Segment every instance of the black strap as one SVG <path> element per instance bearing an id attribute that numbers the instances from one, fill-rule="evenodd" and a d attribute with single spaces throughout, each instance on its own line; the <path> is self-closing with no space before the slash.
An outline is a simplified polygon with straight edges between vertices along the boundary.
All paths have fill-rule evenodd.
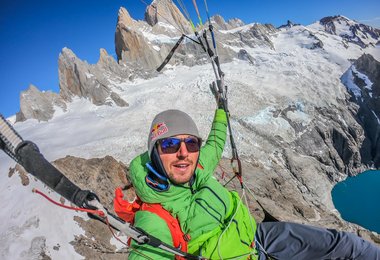
<path id="1" fill-rule="evenodd" d="M 184 37 L 192 41 L 197 44 L 201 45 L 201 43 L 186 35 L 184 35 Z"/>
<path id="2" fill-rule="evenodd" d="M 205 40 L 207 52 L 210 58 L 212 58 L 214 55 L 214 53 L 211 49 L 207 39 L 207 34 L 206 29 L 203 33 L 203 36 Z"/>
<path id="3" fill-rule="evenodd" d="M 82 197 L 86 196 L 85 191 L 83 191 L 66 177 L 58 170 L 48 161 L 44 157 L 40 152 L 37 146 L 33 143 L 29 141 L 23 141 L 16 149 L 16 156 L 20 164 L 24 167 L 26 171 L 30 173 L 45 184 L 68 200 L 80 207 L 82 207 Z"/>
<path id="4" fill-rule="evenodd" d="M 170 60 L 174 54 L 174 53 L 179 46 L 181 42 L 182 42 L 185 36 L 184 33 L 179 39 L 167 56 L 163 62 L 157 69 L 158 72 L 160 72 L 166 65 Z"/>

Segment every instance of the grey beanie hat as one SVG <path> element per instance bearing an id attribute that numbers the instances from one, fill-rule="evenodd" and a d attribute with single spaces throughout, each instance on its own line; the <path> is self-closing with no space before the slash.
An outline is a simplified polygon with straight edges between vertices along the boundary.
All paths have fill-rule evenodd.
<path id="1" fill-rule="evenodd" d="M 177 135 L 183 134 L 187 134 L 195 136 L 200 138 L 198 130 L 196 125 L 191 117 L 187 114 L 179 110 L 166 110 L 156 115 L 152 122 L 149 133 L 148 140 L 148 148 L 149 156 L 151 156 L 152 151 L 155 144 L 157 140 Z"/>

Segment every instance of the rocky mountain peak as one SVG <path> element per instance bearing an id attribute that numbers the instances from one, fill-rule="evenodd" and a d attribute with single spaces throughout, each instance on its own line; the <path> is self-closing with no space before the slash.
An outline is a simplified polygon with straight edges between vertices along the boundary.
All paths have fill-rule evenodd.
<path id="1" fill-rule="evenodd" d="M 117 24 L 122 24 L 126 26 L 132 26 L 135 21 L 130 15 L 128 11 L 124 7 L 120 7 L 119 11 L 118 12 L 118 17 Z"/>
<path id="2" fill-rule="evenodd" d="M 155 68 L 159 62 L 159 58 L 154 54 L 158 53 L 148 44 L 150 43 L 139 29 L 139 26 L 126 26 L 120 19 L 116 27 L 115 38 L 115 49 L 117 57 L 119 63 L 125 63 L 134 64 L 133 67 L 142 66 L 151 69 Z"/>
<path id="3" fill-rule="evenodd" d="M 145 14 L 145 20 L 150 26 L 154 26 L 161 22 L 170 25 L 174 26 L 180 30 L 183 33 L 187 34 L 192 32 L 191 26 L 181 12 L 173 2 L 172 0 L 154 0 L 147 8 Z"/>
<path id="4" fill-rule="evenodd" d="M 216 28 L 223 30 L 227 30 L 228 28 L 224 19 L 221 15 L 216 15 L 212 16 L 211 20 L 216 24 Z"/>
<path id="5" fill-rule="evenodd" d="M 119 70 L 120 70 L 117 63 L 113 57 L 109 55 L 107 51 L 105 49 L 101 48 L 100 50 L 100 54 L 99 59 L 97 63 L 97 65 L 102 66 L 100 67 L 105 67 L 112 70 L 112 71 Z"/>
<path id="6" fill-rule="evenodd" d="M 109 56 L 106 50 L 102 48 L 100 50 L 100 56 L 98 62 L 99 64 L 99 62 L 102 63 L 106 63 L 109 57 Z"/>
<path id="7" fill-rule="evenodd" d="M 77 73 L 83 74 L 84 71 L 89 72 L 86 68 L 88 64 L 78 59 L 76 55 L 69 49 L 65 47 L 59 55 L 58 63 L 59 71 L 60 93 L 64 100 L 68 101 L 72 101 L 72 96 L 79 95 L 77 96 L 82 96 L 81 89 L 81 77 L 77 77 Z"/>
<path id="8" fill-rule="evenodd" d="M 85 61 L 80 60 L 70 49 L 64 48 L 59 56 L 58 64 L 59 72 L 60 94 L 63 99 L 67 101 L 71 101 L 73 96 L 76 96 L 90 99 L 93 104 L 98 105 L 107 105 L 128 106 L 127 102 L 122 99 L 114 92 L 109 88 L 109 82 L 105 76 L 103 70 L 99 67 L 112 64 L 112 57 L 108 56 L 105 50 L 101 51 L 100 60 L 99 64 L 95 65 L 90 65 Z"/>
<path id="9" fill-rule="evenodd" d="M 235 18 L 233 18 L 227 21 L 228 25 L 232 28 L 235 28 L 240 27 L 245 25 L 245 24 L 241 19 Z"/>
<path id="10" fill-rule="evenodd" d="M 26 91 L 21 92 L 20 97 L 20 111 L 16 115 L 16 121 L 23 121 L 30 118 L 36 119 L 40 121 L 47 121 L 53 117 L 55 110 L 55 105 L 66 111 L 66 105 L 59 95 L 50 91 L 44 92 L 39 91 L 37 87 L 31 84 Z"/>
<path id="11" fill-rule="evenodd" d="M 328 16 L 321 19 L 320 18 L 320 23 L 323 25 L 327 25 L 336 22 L 341 24 L 345 24 L 348 25 L 350 20 L 350 19 L 347 18 L 343 16 L 339 15 L 334 15 L 336 16 Z"/>
<path id="12" fill-rule="evenodd" d="M 355 61 L 355 66 L 369 77 L 373 83 L 374 90 L 377 90 L 377 95 L 380 99 L 380 62 L 375 59 L 372 55 L 365 53 Z"/>
<path id="13" fill-rule="evenodd" d="M 323 26 L 325 31 L 331 34 L 341 36 L 345 41 L 353 43 L 358 45 L 363 48 L 365 48 L 369 46 L 373 46 L 379 43 L 380 35 L 380 30 L 367 25 L 365 25 L 349 19 L 346 17 L 339 15 L 331 16 L 325 17 L 320 20 L 320 24 Z"/>
<path id="14" fill-rule="evenodd" d="M 279 26 L 278 29 L 287 28 L 291 28 L 291 27 L 300 25 L 301 24 L 296 24 L 289 20 L 288 20 L 286 24 L 284 25 Z"/>

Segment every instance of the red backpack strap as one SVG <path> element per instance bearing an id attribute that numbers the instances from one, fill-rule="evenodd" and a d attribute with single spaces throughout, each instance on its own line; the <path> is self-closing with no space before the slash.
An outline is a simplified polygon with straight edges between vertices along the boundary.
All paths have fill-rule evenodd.
<path id="1" fill-rule="evenodd" d="M 117 188 L 116 190 L 115 188 L 114 209 L 116 214 L 125 221 L 133 224 L 134 220 L 135 213 L 139 210 L 140 210 L 142 202 L 141 201 L 138 197 L 132 202 L 123 199 L 123 193 L 121 188 Z"/>
<path id="2" fill-rule="evenodd" d="M 154 204 L 142 203 L 141 207 L 141 211 L 142 210 L 148 211 L 157 215 L 163 219 L 166 222 L 171 234 L 174 246 L 184 252 L 187 252 L 187 242 L 184 237 L 186 237 L 181 229 L 181 228 L 177 219 L 172 216 L 168 211 L 163 208 L 161 204 Z M 176 255 L 176 259 L 184 259 L 184 258 L 177 256 Z"/>
<path id="3" fill-rule="evenodd" d="M 198 162 L 197 168 L 201 170 L 204 170 L 204 167 L 199 163 Z"/>

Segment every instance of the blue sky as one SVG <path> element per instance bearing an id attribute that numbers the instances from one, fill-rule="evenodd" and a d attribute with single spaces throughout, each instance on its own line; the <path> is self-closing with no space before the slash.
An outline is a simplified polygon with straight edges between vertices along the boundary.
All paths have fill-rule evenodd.
<path id="1" fill-rule="evenodd" d="M 99 57 L 99 48 L 105 48 L 109 54 L 115 55 L 114 38 L 118 10 L 122 5 L 128 10 L 134 19 L 143 19 L 146 6 L 143 2 L 150 3 L 150 0 L 63 0 L 59 1 L 51 0 L 0 0 L 0 113 L 7 117 L 12 115 L 19 111 L 19 98 L 20 92 L 27 89 L 30 84 L 34 84 L 41 90 L 50 90 L 59 93 L 58 70 L 58 57 L 63 47 L 68 47 L 81 59 L 95 64 Z M 221 14 L 226 20 L 237 17 L 248 23 L 253 22 L 270 23 L 276 26 L 284 24 L 288 20 L 305 25 L 310 24 L 326 16 L 339 14 L 366 24 L 380 28 L 380 1 L 376 0 L 320 0 L 316 1 L 294 0 L 271 1 L 243 0 L 236 1 L 208 0 L 210 15 Z M 191 0 L 183 0 L 194 21 L 196 20 L 195 11 Z M 203 0 L 197 0 L 203 21 L 207 20 Z"/>

